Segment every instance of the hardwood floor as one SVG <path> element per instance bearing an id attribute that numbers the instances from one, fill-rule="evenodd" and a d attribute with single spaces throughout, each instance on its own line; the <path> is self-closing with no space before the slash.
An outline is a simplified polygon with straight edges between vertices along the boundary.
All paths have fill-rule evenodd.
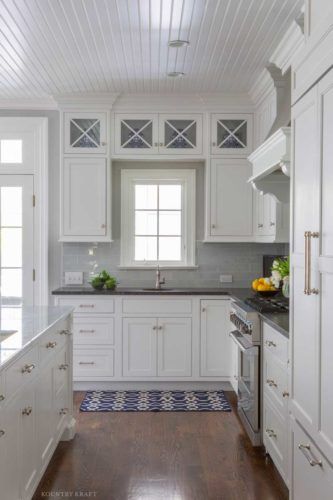
<path id="1" fill-rule="evenodd" d="M 285 500 L 289 497 L 285 485 L 270 460 L 265 458 L 263 450 L 253 448 L 242 428 L 235 410 L 235 395 L 229 391 L 227 395 L 233 407 L 233 413 L 210 412 L 196 413 L 80 413 L 78 409 L 84 393 L 75 393 L 75 404 L 77 415 L 77 435 L 73 441 L 60 443 L 33 499 L 63 497 L 67 491 L 67 498 L 93 498 L 100 500 Z"/>

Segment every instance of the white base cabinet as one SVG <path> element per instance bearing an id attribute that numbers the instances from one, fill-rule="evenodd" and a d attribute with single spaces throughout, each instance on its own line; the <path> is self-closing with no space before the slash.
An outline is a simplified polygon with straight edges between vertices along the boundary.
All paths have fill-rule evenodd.
<path id="1" fill-rule="evenodd" d="M 85 387 L 95 388 L 97 382 L 164 382 L 207 382 L 211 381 L 230 382 L 232 370 L 229 314 L 230 298 L 215 296 L 139 296 L 132 295 L 92 296 L 58 295 L 55 300 L 57 305 L 67 305 L 75 307 L 73 320 L 74 342 L 74 381 L 80 383 L 87 382 Z"/>
<path id="2" fill-rule="evenodd" d="M 74 436 L 74 426 L 72 398 L 72 374 L 71 355 L 72 351 L 70 330 L 72 322 L 68 319 L 59 321 L 39 337 L 22 355 L 3 367 L 0 377 L 3 381 L 1 392 L 3 400 L 0 415 L 0 471 L 1 497 L 5 500 L 30 500 L 60 439 L 68 439 Z"/>

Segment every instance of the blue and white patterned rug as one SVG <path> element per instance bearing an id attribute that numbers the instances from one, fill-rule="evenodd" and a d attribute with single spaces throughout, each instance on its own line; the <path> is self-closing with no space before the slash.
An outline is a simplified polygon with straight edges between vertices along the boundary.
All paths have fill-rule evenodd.
<path id="1" fill-rule="evenodd" d="M 230 412 L 231 408 L 227 400 L 223 391 L 217 391 L 88 391 L 80 407 L 80 411 L 85 412 L 154 412 L 169 411 L 174 412 L 197 411 L 217 411 Z"/>

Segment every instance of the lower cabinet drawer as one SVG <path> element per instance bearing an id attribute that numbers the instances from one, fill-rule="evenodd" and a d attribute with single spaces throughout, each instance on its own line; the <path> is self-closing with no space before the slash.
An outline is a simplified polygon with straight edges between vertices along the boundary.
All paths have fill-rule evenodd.
<path id="1" fill-rule="evenodd" d="M 279 414 L 264 398 L 263 419 L 263 440 L 266 450 L 270 455 L 273 461 L 283 478 L 287 483 L 288 469 L 288 444 L 287 440 L 288 436 L 288 420 L 283 418 Z"/>
<path id="2" fill-rule="evenodd" d="M 93 344 L 107 344 L 114 345 L 114 317 L 102 317 L 98 316 L 94 317 L 89 317 L 85 318 L 81 317 L 75 317 L 73 324 L 74 344 L 86 345 Z"/>
<path id="3" fill-rule="evenodd" d="M 266 349 L 274 355 L 278 357 L 279 360 L 283 363 L 287 363 L 288 359 L 288 339 L 286 338 L 280 333 L 272 328 L 271 326 L 264 322 L 263 325 L 263 341 L 265 349 Z"/>
<path id="4" fill-rule="evenodd" d="M 332 500 L 333 496 L 333 469 L 329 463 L 314 443 L 310 436 L 304 431 L 297 421 L 292 421 L 292 478 L 291 483 L 293 487 L 293 500 L 311 500 L 315 499 L 326 500 Z"/>
<path id="5" fill-rule="evenodd" d="M 190 314 L 192 311 L 192 303 L 191 299 L 186 299 L 180 298 L 176 299 L 154 298 L 149 299 L 145 298 L 140 299 L 140 298 L 123 299 L 122 308 L 124 314 L 147 314 L 155 316 L 166 314 Z"/>
<path id="6" fill-rule="evenodd" d="M 57 304 L 62 305 L 70 306 L 74 307 L 74 314 L 89 314 L 102 313 L 106 314 L 114 312 L 114 298 L 103 298 L 92 296 L 87 296 L 79 297 L 60 297 Z"/>
<path id="7" fill-rule="evenodd" d="M 74 380 L 82 378 L 88 379 L 97 377 L 101 378 L 105 377 L 109 378 L 114 376 L 114 349 L 102 348 L 98 349 L 96 348 L 92 350 L 88 349 L 74 349 L 73 362 L 73 374 Z"/>
<path id="8" fill-rule="evenodd" d="M 264 394 L 267 394 L 269 398 L 273 399 L 282 414 L 287 417 L 289 396 L 288 383 L 288 365 L 281 362 L 265 348 L 264 350 L 263 371 L 263 380 Z"/>
<path id="9" fill-rule="evenodd" d="M 14 395 L 16 391 L 22 387 L 26 382 L 30 382 L 36 373 L 38 369 L 38 348 L 39 347 L 35 346 L 18 359 L 11 365 L 6 369 L 4 375 L 5 379 L 5 383 L 6 397 L 7 400 Z"/>

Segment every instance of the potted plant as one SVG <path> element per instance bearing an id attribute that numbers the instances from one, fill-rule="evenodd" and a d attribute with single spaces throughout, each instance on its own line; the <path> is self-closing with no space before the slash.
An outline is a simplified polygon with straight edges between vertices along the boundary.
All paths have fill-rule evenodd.
<path id="1" fill-rule="evenodd" d="M 277 289 L 280 285 L 281 280 L 282 282 L 282 293 L 285 297 L 289 298 L 289 283 L 290 265 L 290 261 L 289 257 L 285 258 L 279 258 L 274 260 L 272 268 L 272 280 Z"/>
<path id="2" fill-rule="evenodd" d="M 101 290 L 105 288 L 109 290 L 112 290 L 116 288 L 117 282 L 116 278 L 110 275 L 107 271 L 103 270 L 99 274 L 95 276 L 91 279 L 90 283 L 93 288 L 97 290 Z"/>

